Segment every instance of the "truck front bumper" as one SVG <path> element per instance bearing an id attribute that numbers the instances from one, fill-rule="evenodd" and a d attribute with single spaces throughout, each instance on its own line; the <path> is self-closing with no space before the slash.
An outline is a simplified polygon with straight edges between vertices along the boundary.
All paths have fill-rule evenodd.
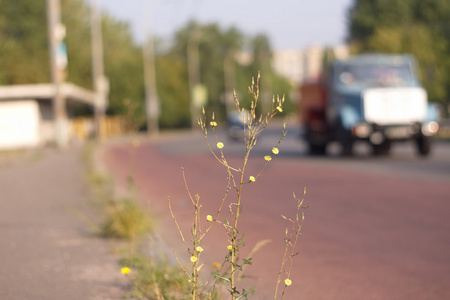
<path id="1" fill-rule="evenodd" d="M 421 136 L 433 136 L 439 131 L 439 124 L 433 121 L 431 122 L 396 125 L 383 125 L 383 126 L 367 123 L 358 123 L 352 127 L 352 135 L 355 139 L 362 140 L 366 140 L 375 145 L 381 144 L 387 140 L 391 141 L 415 139 Z"/>

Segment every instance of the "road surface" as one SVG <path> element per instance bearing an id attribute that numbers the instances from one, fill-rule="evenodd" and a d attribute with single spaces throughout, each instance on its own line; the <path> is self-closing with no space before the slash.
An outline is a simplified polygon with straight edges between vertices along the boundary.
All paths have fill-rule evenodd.
<path id="1" fill-rule="evenodd" d="M 292 216 L 296 206 L 292 194 L 302 197 L 305 188 L 306 217 L 299 242 L 299 255 L 295 257 L 291 277 L 293 284 L 287 290 L 286 299 L 372 299 L 409 300 L 450 299 L 450 143 L 442 142 L 437 143 L 432 155 L 426 159 L 418 158 L 410 144 L 394 146 L 389 157 L 371 157 L 365 145 L 357 145 L 355 158 L 342 158 L 337 155 L 337 146 L 330 146 L 330 155 L 326 157 L 309 157 L 305 152 L 305 146 L 297 137 L 298 132 L 293 128 L 280 146 L 280 154 L 275 156 L 255 183 L 247 185 L 244 191 L 243 213 L 240 232 L 244 233 L 247 253 L 258 241 L 271 240 L 253 256 L 253 265 L 244 272 L 250 278 L 241 283 L 256 287 L 256 294 L 253 299 L 273 299 L 273 292 L 284 246 L 283 240 L 286 224 L 281 215 Z M 168 254 L 174 251 L 184 262 L 189 257 L 180 240 L 168 210 L 168 197 L 172 202 L 173 208 L 185 236 L 189 236 L 189 226 L 193 211 L 183 181 L 181 167 L 184 170 L 191 193 L 200 195 L 203 216 L 214 215 L 225 191 L 226 173 L 209 152 L 201 134 L 183 133 L 142 140 L 140 146 L 134 149 L 129 141 L 110 144 L 103 152 L 104 163 L 113 173 L 117 186 L 125 187 L 129 175 L 133 176 L 142 202 L 149 205 L 159 225 L 158 233 Z M 213 262 L 220 262 L 226 253 L 227 237 L 218 225 L 205 240 L 202 258 L 207 269 Z M 246 171 L 246 176 L 257 174 L 278 138 L 278 129 L 270 128 L 254 149 Z M 230 141 L 220 132 L 218 139 L 225 143 L 224 152 L 231 165 L 241 166 L 242 144 Z"/>

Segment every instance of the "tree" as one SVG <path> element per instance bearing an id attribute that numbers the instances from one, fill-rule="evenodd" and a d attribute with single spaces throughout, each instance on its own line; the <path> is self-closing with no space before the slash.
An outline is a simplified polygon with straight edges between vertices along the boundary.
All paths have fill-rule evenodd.
<path id="1" fill-rule="evenodd" d="M 176 33 L 174 44 L 169 55 L 175 55 L 183 60 L 187 64 L 187 50 L 188 44 L 195 37 L 199 36 L 198 45 L 200 60 L 200 76 L 201 83 L 207 86 L 209 99 L 207 110 L 215 112 L 216 117 L 220 119 L 225 117 L 226 108 L 225 97 L 225 92 L 230 89 L 235 89 L 238 95 L 246 96 L 252 77 L 256 77 L 260 70 L 262 89 L 271 102 L 273 93 L 289 95 L 291 88 L 288 81 L 274 73 L 271 66 L 271 52 L 269 39 L 264 35 L 258 35 L 254 37 L 247 37 L 236 28 L 222 29 L 216 24 L 203 25 L 191 20 L 187 25 Z M 240 65 L 235 58 L 237 54 L 246 51 L 250 52 L 253 58 L 249 65 Z M 240 97 L 244 106 L 251 106 L 248 97 Z M 225 66 L 233 66 L 225 69 Z"/>
<path id="2" fill-rule="evenodd" d="M 225 117 L 226 108 L 224 95 L 235 88 L 239 95 L 247 95 L 251 78 L 256 76 L 259 70 L 262 74 L 262 89 L 267 95 L 280 94 L 289 94 L 290 88 L 288 82 L 273 72 L 270 63 L 271 52 L 269 40 L 263 35 L 248 37 L 234 27 L 223 29 L 216 24 L 202 25 L 192 21 L 176 33 L 172 47 L 163 51 L 156 46 L 156 82 L 161 105 L 160 126 L 165 127 L 185 127 L 190 125 L 191 119 L 189 107 L 190 97 L 188 78 L 187 45 L 193 42 L 194 32 L 200 33 L 197 47 L 200 54 L 200 82 L 207 87 L 209 99 L 206 110 L 215 112 L 218 119 Z M 46 1 L 24 0 L 0 0 L 0 85 L 19 84 L 46 83 L 50 82 L 50 73 L 48 51 Z M 129 25 L 103 13 L 102 18 L 105 75 L 109 80 L 110 89 L 108 114 L 122 114 L 132 119 L 135 127 L 141 127 L 145 121 L 145 113 L 142 48 L 133 41 Z M 67 32 L 65 40 L 67 47 L 68 64 L 66 80 L 88 89 L 93 89 L 92 80 L 90 6 L 84 0 L 61 0 L 61 18 Z M 235 58 L 236 54 L 249 50 L 254 58 L 250 65 L 240 65 Z M 90 109 L 77 110 L 77 114 L 92 114 Z M 248 97 L 241 97 L 245 106 Z"/>
<path id="3" fill-rule="evenodd" d="M 110 90 L 109 101 L 110 99 L 109 113 L 130 115 L 129 108 L 135 112 L 131 114 L 136 121 L 143 124 L 145 117 L 144 97 L 143 64 L 142 52 L 141 47 L 134 44 L 129 27 L 127 23 L 117 21 L 107 15 L 103 15 L 103 28 L 105 71 L 110 83 Z"/>
<path id="4" fill-rule="evenodd" d="M 158 92 L 161 105 L 160 126 L 163 128 L 185 128 L 191 126 L 191 121 L 189 107 L 190 100 L 189 93 L 189 88 L 187 79 L 188 75 L 186 63 L 181 57 L 168 54 L 159 55 L 156 62 L 157 84 Z"/>
<path id="5" fill-rule="evenodd" d="M 171 55 L 176 55 L 184 60 L 186 65 L 188 64 L 188 44 L 192 47 L 197 47 L 199 52 L 199 64 L 200 82 L 207 87 L 208 97 L 208 110 L 214 110 L 219 118 L 224 116 L 225 108 L 224 97 L 225 85 L 224 64 L 231 51 L 236 51 L 240 49 L 241 45 L 242 35 L 238 30 L 234 28 L 224 31 L 216 24 L 201 25 L 194 21 L 190 21 L 187 25 L 176 33 L 174 46 L 171 51 Z"/>
<path id="6" fill-rule="evenodd" d="M 0 85 L 46 83 L 50 82 L 50 73 L 48 51 L 46 1 L 24 0 L 0 0 Z M 140 47 L 133 42 L 131 33 L 128 25 L 115 20 L 107 14 L 102 16 L 104 45 L 104 62 L 106 75 L 110 81 L 110 113 L 128 114 L 129 100 L 134 103 L 135 118 L 140 120 L 144 116 L 143 101 L 144 90 L 143 86 L 142 57 Z M 67 46 L 68 64 L 66 80 L 88 89 L 92 89 L 91 35 L 90 26 L 90 7 L 82 0 L 61 0 L 61 19 L 66 28 L 66 35 L 65 42 Z M 84 109 L 81 113 L 91 113 Z"/>
<path id="7" fill-rule="evenodd" d="M 450 1 L 441 0 L 356 0 L 348 13 L 349 20 L 348 37 L 352 52 L 356 53 L 367 52 L 410 53 L 418 59 L 421 77 L 429 96 L 430 100 L 440 102 L 445 106 L 449 104 L 450 93 Z"/>
<path id="8" fill-rule="evenodd" d="M 90 14 L 91 14 L 90 7 L 86 5 L 83 1 L 77 0 L 61 0 L 61 20 L 66 28 L 66 35 L 65 42 L 67 46 L 68 65 L 67 70 L 67 76 L 66 80 L 73 83 L 88 89 L 93 89 L 92 70 L 91 37 Z"/>
<path id="9" fill-rule="evenodd" d="M 45 1 L 19 0 L 12 1 L 8 0 L 0 0 L 0 85 L 35 83 L 41 83 L 50 81 L 50 74 L 48 61 L 46 15 L 46 8 Z"/>

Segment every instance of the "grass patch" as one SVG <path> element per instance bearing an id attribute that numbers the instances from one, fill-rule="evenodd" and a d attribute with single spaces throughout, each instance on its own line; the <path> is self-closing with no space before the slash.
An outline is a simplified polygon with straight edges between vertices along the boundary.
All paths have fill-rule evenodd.
<path id="1" fill-rule="evenodd" d="M 148 213 L 139 205 L 135 199 L 131 200 L 131 199 L 124 198 L 117 201 L 112 201 L 105 208 L 106 217 L 100 228 L 100 235 L 104 237 L 134 239 L 143 234 L 151 230 L 151 220 Z"/>
<path id="2" fill-rule="evenodd" d="M 151 239 L 153 224 L 150 211 L 140 204 L 136 195 L 136 189 L 132 176 L 129 177 L 127 195 L 116 200 L 114 188 L 114 183 L 108 175 L 98 172 L 94 164 L 94 155 L 97 146 L 93 142 L 86 145 L 83 157 L 87 168 L 86 173 L 86 178 L 91 190 L 91 203 L 98 211 L 98 216 L 101 221 L 96 224 L 88 222 L 91 228 L 100 236 L 107 238 L 119 239 L 125 242 L 117 253 L 121 258 L 116 272 L 120 272 L 120 267 L 132 267 L 130 273 L 125 274 L 130 281 L 131 285 L 129 297 L 133 299 L 146 299 L 155 300 L 166 299 L 181 300 L 188 299 L 190 294 L 190 286 L 184 275 L 179 268 L 168 261 L 164 253 L 159 253 L 156 262 L 152 255 L 147 255 L 147 248 L 141 246 Z M 153 246 L 149 248 L 150 254 L 154 252 Z"/>
<path id="3" fill-rule="evenodd" d="M 87 172 L 86 177 L 90 187 L 94 205 L 101 211 L 101 221 L 97 228 L 96 233 L 103 237 L 111 238 L 130 239 L 135 239 L 143 234 L 151 231 L 152 227 L 152 223 L 149 211 L 140 204 L 135 193 L 135 189 L 132 180 L 129 181 L 129 187 L 125 197 L 117 198 L 114 193 L 114 185 L 110 177 L 97 171 L 94 165 L 94 156 L 96 145 L 90 142 L 85 148 L 83 155 L 87 168 Z"/>
<path id="4" fill-rule="evenodd" d="M 156 263 L 154 259 L 140 255 L 136 255 L 131 258 L 122 259 L 120 263 L 123 266 L 131 266 L 134 272 L 127 274 L 133 287 L 132 296 L 138 299 L 163 299 L 184 300 L 189 298 L 190 290 L 190 285 L 179 269 L 172 266 L 167 260 L 163 260 Z"/>

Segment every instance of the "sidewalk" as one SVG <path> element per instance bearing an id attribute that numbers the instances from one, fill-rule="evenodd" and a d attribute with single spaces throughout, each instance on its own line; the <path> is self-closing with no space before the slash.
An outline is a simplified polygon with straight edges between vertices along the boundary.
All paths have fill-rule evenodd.
<path id="1" fill-rule="evenodd" d="M 83 149 L 77 145 L 63 150 L 51 149 L 38 150 L 33 153 L 18 154 L 7 157 L 0 152 L 0 299 L 5 300 L 106 300 L 123 299 L 124 291 L 127 283 L 121 274 L 117 263 L 118 257 L 112 254 L 113 246 L 108 240 L 95 237 L 86 224 L 79 218 L 79 214 L 92 213 L 92 207 L 89 207 L 89 190 L 84 179 L 84 164 L 81 157 Z"/>

